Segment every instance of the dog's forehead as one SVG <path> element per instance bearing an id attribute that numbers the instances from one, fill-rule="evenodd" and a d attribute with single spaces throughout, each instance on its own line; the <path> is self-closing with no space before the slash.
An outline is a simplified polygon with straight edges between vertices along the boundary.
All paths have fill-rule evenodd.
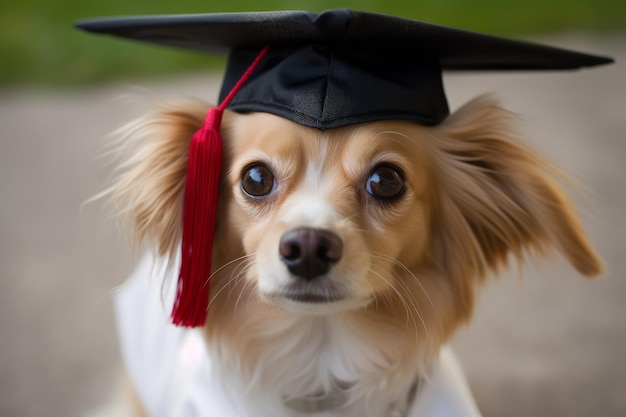
<path id="1" fill-rule="evenodd" d="M 267 113 L 256 112 L 243 115 L 235 113 L 228 114 L 228 134 L 225 140 L 232 156 L 230 169 L 233 182 L 238 182 L 238 173 L 246 166 L 255 162 L 261 162 L 271 166 L 276 170 L 276 174 L 286 177 L 297 171 L 306 169 L 310 175 L 321 177 L 340 173 L 350 179 L 356 180 L 361 178 L 377 165 L 386 163 L 398 166 L 409 176 L 414 178 L 426 177 L 430 159 L 430 147 L 426 142 L 431 139 L 424 132 L 429 128 L 405 121 L 391 121 L 373 122 L 327 130 L 305 127 L 289 120 Z"/>
<path id="2" fill-rule="evenodd" d="M 327 132 L 321 130 L 305 127 L 282 117 L 263 112 L 254 112 L 242 114 L 227 111 L 223 133 L 226 144 L 233 149 L 234 154 L 251 153 L 262 151 L 272 155 L 280 156 L 297 155 L 306 147 L 315 146 L 319 140 L 328 136 Z"/>
<path id="3" fill-rule="evenodd" d="M 229 113 L 226 142 L 232 147 L 235 154 L 265 152 L 271 155 L 286 157 L 290 155 L 294 157 L 302 154 L 317 157 L 323 153 L 328 156 L 328 151 L 333 154 L 344 153 L 355 156 L 392 152 L 401 154 L 412 153 L 418 148 L 423 148 L 424 135 L 422 131 L 426 128 L 411 122 L 401 121 L 384 121 L 364 123 L 346 127 L 324 130 L 303 126 L 285 118 L 262 112 L 242 114 Z"/>

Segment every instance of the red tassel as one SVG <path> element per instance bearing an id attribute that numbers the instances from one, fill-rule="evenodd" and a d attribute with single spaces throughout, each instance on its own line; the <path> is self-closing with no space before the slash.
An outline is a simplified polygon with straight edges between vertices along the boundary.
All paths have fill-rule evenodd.
<path id="1" fill-rule="evenodd" d="M 183 219 L 182 254 L 181 267 L 172 314 L 172 320 L 175 325 L 187 327 L 203 326 L 206 319 L 209 292 L 209 278 L 211 271 L 211 258 L 217 210 L 222 156 L 222 142 L 219 131 L 222 111 L 213 107 L 208 113 L 204 126 L 193 136 L 189 150 Z"/>
<path id="2" fill-rule="evenodd" d="M 205 324 L 209 300 L 209 280 L 211 272 L 211 262 L 214 233 L 218 208 L 218 199 L 222 158 L 222 141 L 219 131 L 223 112 L 236 93 L 250 76 L 270 47 L 265 47 L 218 108 L 210 108 L 202 128 L 194 134 L 190 144 L 188 159 L 183 217 L 183 231 L 181 252 L 181 266 L 171 319 L 175 325 L 186 327 L 199 327 Z"/>

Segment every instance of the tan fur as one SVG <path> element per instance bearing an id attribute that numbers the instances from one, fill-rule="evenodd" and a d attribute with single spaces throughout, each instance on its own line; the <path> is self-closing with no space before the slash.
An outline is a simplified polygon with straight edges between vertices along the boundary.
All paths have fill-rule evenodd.
<path id="1" fill-rule="evenodd" d="M 161 256 L 170 255 L 176 252 L 182 231 L 182 203 L 184 195 L 185 176 L 190 139 L 203 121 L 209 105 L 196 101 L 183 101 L 162 108 L 159 112 L 141 118 L 118 130 L 119 143 L 114 152 L 121 161 L 117 169 L 117 174 L 113 185 L 95 198 L 109 195 L 119 216 L 129 225 L 134 234 L 133 242 L 135 247 L 146 241 Z"/>
<path id="2" fill-rule="evenodd" d="M 473 295 L 473 283 L 468 277 L 481 279 L 489 272 L 506 263 L 511 253 L 522 263 L 525 252 L 543 256 L 549 255 L 552 247 L 558 249 L 581 274 L 590 277 L 600 275 L 602 268 L 599 259 L 588 242 L 580 224 L 574 214 L 573 206 L 553 178 L 558 172 L 554 167 L 524 146 L 516 136 L 514 116 L 499 107 L 489 97 L 482 97 L 463 107 L 433 131 L 432 136 L 440 166 L 438 172 L 442 183 L 438 222 L 447 226 L 438 237 L 437 250 L 441 268 L 448 274 L 457 278 L 459 287 L 466 293 L 465 302 L 471 307 Z"/>
<path id="3" fill-rule="evenodd" d="M 384 378 L 402 385 L 414 378 L 409 370 L 426 365 L 459 325 L 471 318 L 476 286 L 512 257 L 522 261 L 526 254 L 545 256 L 556 247 L 582 275 L 594 276 L 602 272 L 601 264 L 583 232 L 570 202 L 554 179 L 556 171 L 550 164 L 526 148 L 516 136 L 516 120 L 489 97 L 480 97 L 459 110 L 438 126 L 426 127 L 403 121 L 383 121 L 325 131 L 307 128 L 270 114 L 225 114 L 222 128 L 225 150 L 211 284 L 211 298 L 206 329 L 207 341 L 219 355 L 227 372 L 241 374 L 243 380 L 263 379 L 270 386 L 291 370 L 281 368 L 285 355 L 296 355 L 306 343 L 318 343 L 317 350 L 328 349 L 354 366 L 359 380 L 345 381 L 365 393 Z M 275 305 L 259 288 L 257 272 L 266 258 L 274 256 L 280 236 L 292 223 L 286 221 L 298 201 L 312 196 L 325 201 L 341 219 L 324 219 L 344 238 L 346 254 L 336 269 L 360 308 L 343 311 L 335 317 L 351 335 L 355 346 L 369 346 L 363 357 L 351 357 L 346 346 L 325 346 L 321 340 L 310 341 L 307 332 L 320 325 L 319 319 L 294 318 L 294 314 Z M 121 170 L 117 182 L 108 190 L 117 203 L 119 212 L 135 227 L 137 241 L 150 241 L 160 255 L 173 256 L 178 249 L 187 151 L 190 138 L 201 125 L 209 105 L 194 101 L 175 105 L 126 128 L 127 146 L 135 152 Z M 407 180 L 407 191 L 400 201 L 385 205 L 368 197 L 363 186 L 369 172 L 379 162 L 393 163 L 401 168 Z M 276 195 L 258 202 L 245 198 L 239 188 L 240 175 L 247 164 L 258 161 L 270 163 L 281 186 Z M 315 389 L 312 364 L 302 364 L 301 389 Z M 323 389 L 328 390 L 342 378 L 329 370 Z M 363 277 L 351 274 L 367 263 L 369 272 Z M 321 173 L 319 178 L 310 178 L 309 169 Z M 325 332 L 332 333 L 335 324 L 326 323 Z"/>

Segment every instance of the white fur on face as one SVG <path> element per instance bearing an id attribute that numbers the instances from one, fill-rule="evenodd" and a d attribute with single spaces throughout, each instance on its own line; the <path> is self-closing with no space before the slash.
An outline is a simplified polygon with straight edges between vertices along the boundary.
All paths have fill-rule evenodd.
<path id="1" fill-rule="evenodd" d="M 260 242 L 255 258 L 256 268 L 254 272 L 258 290 L 271 301 L 290 311 L 313 314 L 331 314 L 340 311 L 365 306 L 370 300 L 370 295 L 364 282 L 371 264 L 363 240 L 353 232 L 354 225 L 347 221 L 327 199 L 314 193 L 309 187 L 311 182 L 306 180 L 299 191 L 287 198 L 276 216 L 277 220 Z M 292 301 L 282 295 L 293 281 L 299 278 L 294 278 L 280 258 L 278 252 L 279 242 L 282 236 L 289 231 L 303 227 L 328 230 L 336 234 L 343 243 L 343 254 L 340 261 L 325 275 L 317 278 L 310 283 L 311 290 L 336 294 L 339 299 L 329 303 L 315 304 Z M 311 171 L 307 170 L 307 179 Z"/>
<path id="2" fill-rule="evenodd" d="M 356 226 L 341 211 L 340 205 L 336 204 L 338 191 L 333 183 L 324 182 L 329 178 L 328 170 L 338 170 L 321 163 L 319 155 L 308 155 L 301 170 L 305 174 L 296 181 L 277 179 L 281 183 L 278 188 L 285 194 L 270 222 L 255 251 L 255 268 L 251 270 L 258 289 L 264 298 L 290 311 L 311 314 L 331 314 L 339 311 L 361 307 L 367 304 L 371 298 L 365 281 L 370 267 L 370 262 L 365 244 L 361 235 L 355 232 Z M 320 304 L 297 302 L 283 296 L 290 284 L 297 280 L 290 272 L 279 256 L 279 241 L 284 234 L 299 228 L 309 228 L 327 230 L 337 235 L 343 244 L 343 253 L 341 259 L 327 274 L 312 281 L 310 286 L 313 291 L 336 293 L 339 299 L 332 302 Z"/>

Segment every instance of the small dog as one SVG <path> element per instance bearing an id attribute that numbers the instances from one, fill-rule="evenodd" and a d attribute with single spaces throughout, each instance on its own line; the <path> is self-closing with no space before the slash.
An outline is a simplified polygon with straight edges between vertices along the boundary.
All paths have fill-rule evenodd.
<path id="1" fill-rule="evenodd" d="M 553 178 L 560 174 L 550 164 L 526 148 L 516 136 L 516 119 L 489 96 L 480 97 L 465 105 L 437 126 L 422 126 L 412 122 L 391 120 L 318 131 L 267 113 L 225 113 L 221 131 L 225 148 L 207 324 L 202 330 L 202 353 L 211 359 L 210 375 L 229 400 L 222 400 L 245 416 L 398 416 L 435 415 L 436 399 L 424 406 L 430 385 L 437 383 L 439 368 L 447 368 L 467 408 L 454 415 L 478 415 L 444 347 L 457 328 L 471 319 L 476 292 L 487 277 L 514 259 L 522 263 L 527 255 L 545 256 L 556 248 L 582 274 L 589 277 L 601 274 L 601 262 L 588 242 L 569 201 Z M 136 231 L 136 242 L 150 242 L 159 258 L 171 267 L 175 264 L 180 243 L 187 154 L 190 139 L 201 126 L 210 105 L 193 101 L 180 103 L 134 123 L 121 132 L 126 139 L 123 151 L 132 151 L 109 193 Z M 153 367 L 172 368 L 163 357 Z M 142 349 L 159 351 L 164 340 Z M 450 409 L 454 409 L 454 394 L 448 395 Z M 138 387 L 144 407 L 150 412 Z M 163 416 L 177 413 L 161 410 Z M 216 411 L 213 415 L 235 415 Z M 175 329 L 177 335 L 189 330 Z"/>

